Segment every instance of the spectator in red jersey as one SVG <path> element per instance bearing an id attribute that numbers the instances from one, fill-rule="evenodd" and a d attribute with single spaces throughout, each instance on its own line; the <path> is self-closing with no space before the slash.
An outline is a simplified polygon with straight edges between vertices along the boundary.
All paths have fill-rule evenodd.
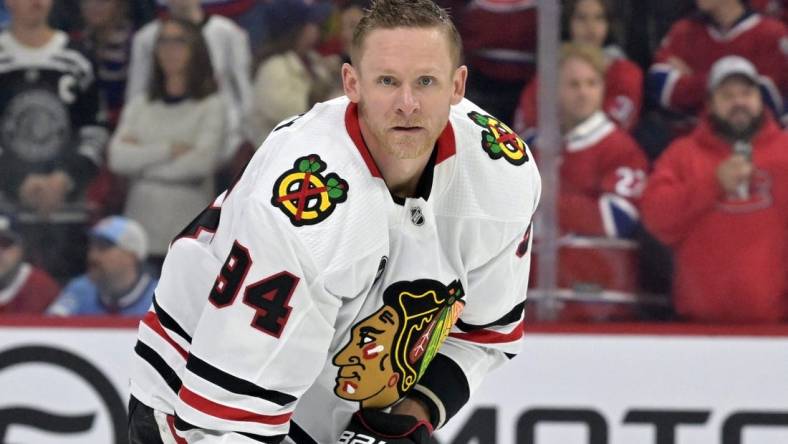
<path id="1" fill-rule="evenodd" d="M 602 107 L 604 95 L 605 57 L 599 47 L 569 43 L 562 47 L 559 70 L 559 96 L 560 124 L 564 142 L 560 165 L 559 225 L 562 235 L 560 255 L 559 286 L 577 291 L 608 290 L 633 293 L 637 291 L 636 272 L 636 244 L 629 240 L 637 228 L 639 217 L 637 206 L 646 181 L 647 160 L 635 141 L 605 114 Z M 593 308 L 581 306 L 566 307 L 562 315 L 563 320 L 609 319 L 625 315 L 614 307 L 599 304 Z"/>
<path id="2" fill-rule="evenodd" d="M 511 121 L 516 107 L 518 94 L 535 73 L 536 65 L 537 33 L 537 0 L 474 0 L 464 9 L 453 11 L 462 37 L 465 55 L 472 74 L 468 79 L 466 96 L 490 113 L 503 121 Z"/>
<path id="3" fill-rule="evenodd" d="M 675 141 L 658 160 L 643 199 L 642 210 L 645 224 L 657 237 L 672 248 L 675 260 L 674 301 L 677 313 L 688 320 L 708 322 L 778 322 L 785 319 L 788 300 L 788 176 L 788 135 L 780 130 L 770 113 L 766 112 L 758 87 L 759 75 L 752 63 L 738 56 L 729 56 L 721 59 L 712 66 L 708 82 L 708 114 L 691 134 Z"/>
<path id="4" fill-rule="evenodd" d="M 11 314 L 41 314 L 57 296 L 60 290 L 59 286 L 52 277 L 42 270 L 24 261 L 24 249 L 20 235 L 15 231 L 12 216 L 0 214 L 0 315 Z"/>
<path id="5" fill-rule="evenodd" d="M 760 73 L 759 84 L 770 107 L 782 118 L 784 108 L 783 99 L 788 91 L 788 43 L 785 26 L 780 21 L 763 16 L 749 9 L 743 0 L 695 0 L 701 13 L 678 21 L 670 30 L 655 55 L 654 62 L 648 73 L 647 92 L 652 101 L 667 110 L 687 116 L 698 116 L 704 103 L 705 85 L 710 67 L 716 60 L 728 55 L 739 55 L 751 61 Z M 692 122 L 681 119 L 685 128 Z"/>
<path id="6" fill-rule="evenodd" d="M 612 42 L 611 34 L 612 16 L 612 8 L 608 0 L 568 0 L 564 8 L 563 27 L 570 41 L 594 46 L 603 49 L 605 65 L 605 94 L 602 108 L 618 126 L 629 132 L 637 122 L 642 104 L 643 90 L 643 72 L 637 65 L 628 59 L 621 48 Z M 536 130 L 538 81 L 534 79 L 521 93 L 519 105 L 515 114 L 514 123 L 515 130 L 526 138 Z"/>

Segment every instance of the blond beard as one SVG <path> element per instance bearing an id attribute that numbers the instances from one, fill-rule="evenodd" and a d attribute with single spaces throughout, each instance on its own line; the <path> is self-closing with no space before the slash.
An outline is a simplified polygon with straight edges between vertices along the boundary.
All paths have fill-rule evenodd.
<path id="1" fill-rule="evenodd" d="M 424 142 L 420 144 L 417 137 L 403 134 L 391 136 L 386 130 L 380 131 L 376 128 L 369 127 L 378 144 L 380 149 L 388 155 L 400 160 L 409 159 L 416 159 L 424 156 L 430 152 L 434 146 L 437 140 L 437 135 L 433 138 L 428 129 L 420 119 L 412 119 L 393 123 L 395 124 L 388 126 L 420 126 L 427 132 L 427 136 Z M 362 119 L 366 111 L 363 104 L 359 103 L 359 115 Z"/>

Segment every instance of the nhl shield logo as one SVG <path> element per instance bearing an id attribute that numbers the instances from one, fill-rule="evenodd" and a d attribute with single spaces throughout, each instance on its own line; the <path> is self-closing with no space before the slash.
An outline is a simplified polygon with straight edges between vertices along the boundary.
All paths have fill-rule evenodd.
<path id="1" fill-rule="evenodd" d="M 425 220 L 422 211 L 420 207 L 414 207 L 410 209 L 410 218 L 412 223 L 417 226 L 421 226 L 424 224 Z"/>
<path id="2" fill-rule="evenodd" d="M 472 111 L 467 115 L 474 123 L 486 129 L 482 132 L 482 149 L 493 159 L 498 159 L 503 157 L 510 163 L 514 165 L 521 165 L 530 160 L 525 149 L 525 142 L 512 130 L 504 123 L 491 116 Z"/>
<path id="3" fill-rule="evenodd" d="M 346 200 L 349 187 L 347 182 L 334 173 L 321 174 L 326 168 L 326 163 L 322 161 L 318 155 L 313 154 L 297 159 L 294 164 L 294 168 L 285 172 L 275 181 L 271 203 L 286 215 L 294 226 L 314 225 L 326 219 L 334 210 L 338 204 Z"/>

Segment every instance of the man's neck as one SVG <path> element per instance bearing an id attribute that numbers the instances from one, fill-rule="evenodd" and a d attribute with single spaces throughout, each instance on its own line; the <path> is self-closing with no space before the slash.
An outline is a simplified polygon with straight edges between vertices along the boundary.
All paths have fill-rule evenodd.
<path id="1" fill-rule="evenodd" d="M 359 125 L 363 139 L 388 188 L 393 195 L 404 198 L 413 197 L 416 193 L 419 181 L 430 158 L 433 151 L 429 150 L 424 154 L 416 158 L 408 159 L 400 159 L 391 154 L 381 147 L 379 141 L 375 139 L 371 132 L 367 130 L 363 119 L 359 119 Z"/>
<path id="2" fill-rule="evenodd" d="M 29 26 L 11 23 L 10 32 L 16 40 L 22 44 L 29 47 L 38 48 L 44 46 L 50 41 L 54 34 L 54 30 L 45 24 L 34 26 Z"/>
<path id="3" fill-rule="evenodd" d="M 165 81 L 165 89 L 168 96 L 175 97 L 181 97 L 186 94 L 187 86 L 186 77 L 183 75 L 169 75 Z"/>
<path id="4" fill-rule="evenodd" d="M 724 31 L 729 30 L 739 19 L 744 14 L 745 9 L 739 0 L 732 0 L 727 3 L 719 5 L 711 14 L 712 17 L 716 24 Z"/>
<path id="5" fill-rule="evenodd" d="M 391 156 L 386 153 L 369 149 L 377 165 L 380 170 L 384 180 L 392 195 L 403 198 L 414 197 L 417 193 L 419 181 L 423 174 L 430 157 L 431 151 L 421 157 L 413 159 L 398 159 Z"/>

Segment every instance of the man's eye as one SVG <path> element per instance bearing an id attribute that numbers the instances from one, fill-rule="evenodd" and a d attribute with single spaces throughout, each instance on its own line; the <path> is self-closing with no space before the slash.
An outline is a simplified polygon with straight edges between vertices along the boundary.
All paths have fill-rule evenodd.
<path id="1" fill-rule="evenodd" d="M 423 77 L 419 79 L 419 84 L 422 86 L 429 86 L 433 84 L 433 78 L 429 77 Z"/>
<path id="2" fill-rule="evenodd" d="M 392 77 L 384 76 L 379 79 L 379 83 L 383 84 L 381 85 L 389 86 L 394 84 L 394 80 Z"/>

